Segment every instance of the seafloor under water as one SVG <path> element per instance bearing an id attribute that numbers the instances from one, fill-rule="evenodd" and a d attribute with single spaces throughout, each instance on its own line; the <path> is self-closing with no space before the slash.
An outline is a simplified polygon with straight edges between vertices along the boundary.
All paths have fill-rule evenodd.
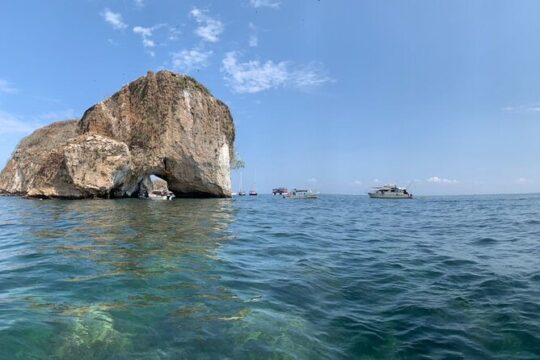
<path id="1" fill-rule="evenodd" d="M 317 201 L 290 201 L 265 195 L 256 198 L 181 200 L 163 202 L 137 200 L 43 201 L 0 197 L 0 358 L 5 359 L 276 359 L 515 358 L 540 358 L 540 195 L 418 198 L 410 201 L 379 201 L 357 196 L 323 196 Z"/>

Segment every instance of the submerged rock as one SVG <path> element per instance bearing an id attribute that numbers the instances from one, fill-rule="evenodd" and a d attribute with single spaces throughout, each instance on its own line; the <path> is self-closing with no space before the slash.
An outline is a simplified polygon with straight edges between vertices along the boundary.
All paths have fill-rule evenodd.
<path id="1" fill-rule="evenodd" d="M 137 196 L 152 174 L 167 181 L 168 188 L 178 196 L 202 196 L 229 197 L 231 191 L 230 170 L 235 134 L 233 121 L 227 106 L 212 96 L 207 89 L 190 77 L 166 71 L 161 71 L 155 74 L 151 72 L 127 85 L 111 97 L 87 110 L 80 121 L 75 120 L 56 123 L 37 130 L 21 141 L 13 155 L 0 175 L 0 193 L 41 197 L 60 197 L 73 198 Z"/>
<path id="2" fill-rule="evenodd" d="M 132 348 L 132 344 L 129 335 L 125 335 L 115 329 L 113 317 L 106 311 L 99 310 L 99 305 L 93 308 L 89 308 L 80 316 L 75 316 L 70 324 L 60 338 L 62 339 L 59 343 L 55 344 L 55 358 L 62 359 L 76 359 L 80 360 L 89 359 L 101 359 L 120 358 L 119 354 L 125 353 Z"/>

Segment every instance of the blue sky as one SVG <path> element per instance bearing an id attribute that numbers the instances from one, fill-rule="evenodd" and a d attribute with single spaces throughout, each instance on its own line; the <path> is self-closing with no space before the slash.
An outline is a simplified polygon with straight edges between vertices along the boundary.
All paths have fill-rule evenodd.
<path id="1" fill-rule="evenodd" d="M 247 165 L 243 177 L 246 191 L 254 185 L 260 193 L 277 186 L 317 188 L 323 192 L 361 194 L 377 184 L 392 182 L 411 186 L 412 193 L 427 194 L 511 193 L 540 191 L 540 168 L 537 161 L 540 151 L 540 3 L 536 1 L 441 1 L 249 0 L 227 1 L 134 0 L 36 1 L 4 1 L 0 5 L 0 163 L 4 165 L 19 140 L 35 128 L 60 119 L 80 117 L 86 109 L 150 70 L 168 69 L 191 74 L 230 106 L 237 128 L 237 149 Z M 238 175 L 232 178 L 237 190 Z"/>

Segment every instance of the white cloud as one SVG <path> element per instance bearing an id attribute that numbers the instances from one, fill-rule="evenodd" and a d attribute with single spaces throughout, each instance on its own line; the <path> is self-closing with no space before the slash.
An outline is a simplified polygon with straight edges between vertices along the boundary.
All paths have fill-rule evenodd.
<path id="1" fill-rule="evenodd" d="M 275 63 L 271 61 L 262 63 L 257 60 L 242 63 L 238 63 L 236 52 L 228 52 L 222 62 L 223 69 L 226 74 L 226 80 L 235 92 L 242 93 L 254 93 L 276 87 L 282 86 L 288 81 L 288 71 L 286 62 Z"/>
<path id="2" fill-rule="evenodd" d="M 8 81 L 1 79 L 0 80 L 0 93 L 14 94 L 19 92 L 19 90 L 12 86 Z"/>
<path id="3" fill-rule="evenodd" d="M 308 67 L 292 69 L 290 63 L 284 61 L 276 63 L 270 60 L 261 63 L 258 59 L 244 62 L 238 62 L 238 54 L 235 52 L 228 52 L 222 62 L 223 67 L 221 71 L 225 72 L 225 79 L 230 87 L 236 92 L 241 93 L 255 93 L 273 88 L 283 87 L 308 88 L 321 85 L 332 80 L 313 67 Z"/>
<path id="4" fill-rule="evenodd" d="M 379 183 L 380 181 L 380 180 L 376 178 L 374 179 L 373 180 L 374 183 Z"/>
<path id="5" fill-rule="evenodd" d="M 281 1 L 277 0 L 250 0 L 250 5 L 255 8 L 265 7 L 272 8 L 276 9 L 279 8 Z"/>
<path id="6" fill-rule="evenodd" d="M 167 25 L 165 24 L 160 24 L 150 27 L 135 26 L 132 32 L 141 36 L 142 42 L 144 48 L 148 49 L 148 53 L 152 56 L 155 56 L 155 52 L 149 49 L 156 47 L 156 44 L 152 37 L 153 37 L 155 31 Z"/>
<path id="7" fill-rule="evenodd" d="M 0 111 L 0 134 L 13 134 L 17 133 L 22 134 L 28 134 L 42 125 L 34 121 L 30 122 L 26 121 L 15 115 Z"/>
<path id="8" fill-rule="evenodd" d="M 441 178 L 437 176 L 433 176 L 429 178 L 425 181 L 432 183 L 447 184 L 454 184 L 458 183 L 458 181 L 453 179 Z"/>
<path id="9" fill-rule="evenodd" d="M 155 27 L 145 28 L 146 27 L 136 26 L 133 29 L 133 33 L 141 35 L 143 46 L 146 48 L 150 48 L 155 46 L 155 42 L 151 39 L 153 31 L 155 30 Z"/>
<path id="10" fill-rule="evenodd" d="M 532 180 L 528 179 L 529 178 L 519 177 L 521 178 L 517 178 L 515 181 L 516 184 L 523 184 L 532 183 Z"/>
<path id="11" fill-rule="evenodd" d="M 107 8 L 105 8 L 101 15 L 107 23 L 108 23 L 115 29 L 122 30 L 126 28 L 127 28 L 127 23 L 126 25 L 123 21 L 122 15 L 120 13 L 116 13 Z"/>
<path id="12" fill-rule="evenodd" d="M 359 186 L 363 184 L 361 180 L 354 180 L 353 183 L 354 185 L 358 185 Z"/>
<path id="13" fill-rule="evenodd" d="M 134 0 L 134 3 L 136 7 L 140 8 L 144 7 L 144 0 Z"/>
<path id="14" fill-rule="evenodd" d="M 172 59 L 171 61 L 174 69 L 188 72 L 194 69 L 199 69 L 208 66 L 208 58 L 212 55 L 212 51 L 204 51 L 196 49 L 189 50 L 184 50 L 172 54 Z"/>
<path id="15" fill-rule="evenodd" d="M 200 37 L 205 41 L 210 42 L 216 42 L 219 40 L 219 36 L 224 30 L 224 26 L 222 22 L 207 15 L 206 11 L 201 10 L 194 7 L 190 12 L 190 14 L 195 20 L 199 26 L 195 29 L 194 33 Z"/>
<path id="16" fill-rule="evenodd" d="M 540 103 L 530 103 L 532 104 L 527 104 L 512 106 L 503 107 L 502 110 L 506 112 L 515 112 L 519 113 L 528 112 L 540 112 Z"/>

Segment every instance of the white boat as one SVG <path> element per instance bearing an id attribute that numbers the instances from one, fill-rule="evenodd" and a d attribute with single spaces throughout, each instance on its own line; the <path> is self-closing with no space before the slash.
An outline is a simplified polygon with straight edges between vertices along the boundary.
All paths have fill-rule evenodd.
<path id="1" fill-rule="evenodd" d="M 175 197 L 174 193 L 170 191 L 162 190 L 152 190 L 148 195 L 148 199 L 155 200 L 173 200 Z"/>
<path id="2" fill-rule="evenodd" d="M 319 192 L 313 192 L 312 190 L 306 189 L 293 189 L 292 191 L 288 193 L 283 195 L 284 198 L 291 199 L 318 199 L 319 197 Z"/>
<path id="3" fill-rule="evenodd" d="M 381 187 L 375 187 L 373 192 L 369 192 L 368 194 L 370 198 L 391 199 L 410 199 L 414 196 L 411 193 L 407 192 L 406 188 L 401 188 L 396 185 L 392 184 L 388 184 Z"/>

